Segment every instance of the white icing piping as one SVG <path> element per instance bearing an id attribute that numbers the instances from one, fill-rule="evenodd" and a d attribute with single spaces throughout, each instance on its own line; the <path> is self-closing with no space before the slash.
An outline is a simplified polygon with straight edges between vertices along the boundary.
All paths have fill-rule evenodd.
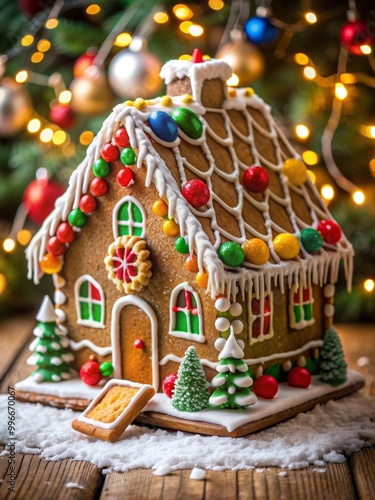
<path id="1" fill-rule="evenodd" d="M 70 346 L 72 350 L 77 351 L 83 348 L 88 348 L 94 352 L 96 354 L 100 356 L 104 356 L 108 355 L 112 353 L 112 347 L 110 346 L 106 347 L 102 347 L 98 346 L 91 341 L 87 339 L 83 339 L 82 341 L 76 342 L 72 340 L 69 341 Z"/>
<path id="2" fill-rule="evenodd" d="M 286 357 L 290 357 L 298 355 L 309 349 L 317 347 L 321 347 L 323 344 L 323 340 L 314 340 L 307 343 L 300 348 L 295 350 L 279 353 L 275 353 L 269 356 L 257 358 L 244 359 L 243 361 L 249 366 L 257 364 L 263 364 L 267 362 L 279 359 Z M 184 359 L 173 354 L 168 354 L 161 359 L 159 363 L 161 365 L 165 365 L 170 361 L 180 363 Z M 218 361 L 213 362 L 206 359 L 200 359 L 202 365 L 206 366 L 210 368 L 215 369 Z"/>

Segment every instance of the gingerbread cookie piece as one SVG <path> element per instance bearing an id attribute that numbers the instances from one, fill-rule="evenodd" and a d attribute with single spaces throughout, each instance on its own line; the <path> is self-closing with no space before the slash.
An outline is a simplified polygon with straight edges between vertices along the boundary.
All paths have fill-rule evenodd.
<path id="1" fill-rule="evenodd" d="M 115 379 L 111 379 L 104 387 L 79 418 L 74 420 L 72 424 L 73 429 L 82 433 L 104 440 L 114 442 L 119 438 L 128 425 L 136 418 L 147 403 L 155 393 L 154 389 L 151 385 L 140 384 L 125 380 Z"/>

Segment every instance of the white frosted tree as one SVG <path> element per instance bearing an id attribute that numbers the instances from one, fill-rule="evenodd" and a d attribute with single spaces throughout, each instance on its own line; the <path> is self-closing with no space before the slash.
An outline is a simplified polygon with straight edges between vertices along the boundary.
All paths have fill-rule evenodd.
<path id="1" fill-rule="evenodd" d="M 233 328 L 231 328 L 231 332 L 228 339 L 221 338 L 216 341 L 215 346 L 221 351 L 219 355 L 219 362 L 215 369 L 219 372 L 212 380 L 212 385 L 217 388 L 210 397 L 209 402 L 212 405 L 221 408 L 237 408 L 246 407 L 256 403 L 257 399 L 250 388 L 254 383 L 249 373 L 248 367 L 243 360 L 244 354 L 243 350 L 244 345 L 241 340 L 237 341 L 234 334 Z"/>

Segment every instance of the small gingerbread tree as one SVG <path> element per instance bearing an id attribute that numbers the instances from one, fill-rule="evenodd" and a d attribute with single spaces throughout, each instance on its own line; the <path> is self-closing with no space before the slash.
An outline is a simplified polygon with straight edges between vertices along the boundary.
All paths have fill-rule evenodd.
<path id="1" fill-rule="evenodd" d="M 244 356 L 242 340 L 237 341 L 234 335 L 233 327 L 231 331 L 229 338 L 226 341 L 222 338 L 218 339 L 217 348 L 221 351 L 219 357 L 220 361 L 216 367 L 219 374 L 214 377 L 211 383 L 217 388 L 210 397 L 209 402 L 212 405 L 221 408 L 239 408 L 249 406 L 255 403 L 257 400 L 256 396 L 251 392 L 250 387 L 254 384 L 249 372 L 248 366 L 242 359 Z"/>
<path id="2" fill-rule="evenodd" d="M 321 350 L 320 357 L 320 374 L 319 379 L 323 382 L 335 386 L 342 384 L 347 380 L 347 363 L 346 363 L 342 346 L 341 341 L 335 328 L 331 326 L 326 332 L 324 339 L 324 343 Z"/>
<path id="3" fill-rule="evenodd" d="M 36 318 L 39 322 L 33 332 L 36 337 L 30 345 L 30 349 L 33 353 L 26 362 L 30 365 L 36 365 L 38 368 L 32 373 L 31 378 L 38 383 L 47 381 L 50 382 L 57 382 L 71 378 L 71 371 L 68 363 L 73 360 L 73 355 L 67 350 L 68 342 L 65 332 L 57 326 L 56 322 L 57 318 L 53 305 L 49 297 L 45 296 Z"/>
<path id="4" fill-rule="evenodd" d="M 172 401 L 173 407 L 181 411 L 198 411 L 208 406 L 208 402 L 210 395 L 208 388 L 208 384 L 205 377 L 205 373 L 202 367 L 195 348 L 191 345 L 187 350 L 178 370 L 178 375 L 173 392 Z"/>

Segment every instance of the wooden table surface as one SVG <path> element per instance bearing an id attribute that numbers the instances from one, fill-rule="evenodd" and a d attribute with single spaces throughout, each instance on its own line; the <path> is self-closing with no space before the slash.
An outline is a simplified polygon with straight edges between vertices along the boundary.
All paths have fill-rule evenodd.
<path id="1" fill-rule="evenodd" d="M 138 469 L 123 473 L 102 474 L 102 470 L 89 462 L 66 460 L 51 463 L 35 455 L 16 455 L 16 493 L 8 492 L 7 478 L 8 462 L 7 456 L 0 458 L 0 499 L 54 499 L 139 500 L 174 499 L 193 500 L 208 499 L 213 500 L 232 499 L 323 500 L 375 499 L 375 446 L 358 451 L 341 464 L 327 464 L 323 473 L 317 471 L 317 467 L 311 466 L 301 470 L 288 471 L 286 475 L 279 475 L 281 469 L 275 467 L 263 468 L 261 473 L 255 470 L 237 471 L 207 471 L 207 479 L 199 481 L 189 479 L 190 470 L 177 471 L 164 477 L 154 476 L 152 470 Z M 36 323 L 32 315 L 0 322 L 0 393 L 6 393 L 8 388 L 31 372 L 25 361 L 29 354 L 28 346 L 32 338 L 32 328 Z M 342 325 L 338 327 L 344 346 L 348 363 L 351 368 L 357 369 L 357 359 L 365 355 L 375 364 L 375 325 Z M 366 379 L 365 393 L 375 397 L 373 365 L 361 368 Z M 67 482 L 82 484 L 84 489 L 66 489 Z"/>

